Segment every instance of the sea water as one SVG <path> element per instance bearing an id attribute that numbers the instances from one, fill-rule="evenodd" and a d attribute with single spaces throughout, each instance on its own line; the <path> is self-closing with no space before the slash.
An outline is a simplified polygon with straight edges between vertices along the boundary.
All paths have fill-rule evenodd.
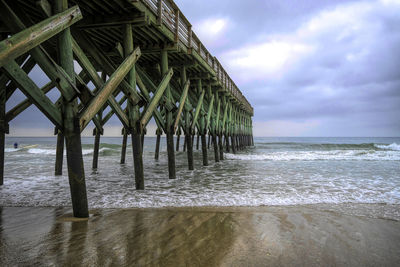
<path id="1" fill-rule="evenodd" d="M 188 171 L 186 153 L 182 151 L 183 137 L 180 141 L 180 151 L 176 153 L 177 179 L 172 180 L 168 179 L 167 153 L 165 139 L 162 139 L 159 161 L 154 160 L 155 137 L 145 137 L 143 158 L 145 179 L 145 190 L 135 190 L 132 151 L 129 141 L 126 157 L 126 163 L 121 165 L 120 158 L 122 138 L 116 137 L 101 137 L 98 170 L 91 169 L 93 153 L 93 138 L 83 136 L 82 140 L 88 200 L 90 208 L 170 207 L 195 206 L 257 206 L 280 205 L 311 205 L 354 214 L 400 219 L 400 138 L 254 138 L 255 145 L 235 154 L 225 153 L 225 160 L 215 164 L 212 149 L 208 153 L 210 166 L 202 166 L 201 150 L 194 150 L 195 171 Z M 0 187 L 0 206 L 70 206 L 71 202 L 65 157 L 62 176 L 54 176 L 56 137 L 36 138 L 19 138 L 8 136 L 6 140 L 4 185 Z M 19 148 L 13 149 L 13 142 L 19 143 Z"/>

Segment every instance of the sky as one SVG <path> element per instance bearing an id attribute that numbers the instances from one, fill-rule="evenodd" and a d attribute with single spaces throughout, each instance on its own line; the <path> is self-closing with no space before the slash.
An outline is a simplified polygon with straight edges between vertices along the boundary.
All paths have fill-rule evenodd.
<path id="1" fill-rule="evenodd" d="M 230 76 L 254 108 L 253 131 L 256 136 L 400 136 L 400 0 L 355 1 L 333 0 L 318 1 L 304 0 L 300 1 L 284 0 L 175 0 L 177 5 L 192 24 L 194 31 L 212 55 L 216 56 Z M 52 127 L 34 107 L 10 123 L 11 135 L 48 135 L 52 133 Z M 122 126 L 114 119 L 106 130 L 106 135 L 119 135 Z M 32 73 L 39 85 L 47 82 L 46 78 L 40 78 L 38 73 Z M 12 102 L 24 97 L 20 93 L 13 96 Z M 154 124 L 147 133 L 153 136 Z"/>

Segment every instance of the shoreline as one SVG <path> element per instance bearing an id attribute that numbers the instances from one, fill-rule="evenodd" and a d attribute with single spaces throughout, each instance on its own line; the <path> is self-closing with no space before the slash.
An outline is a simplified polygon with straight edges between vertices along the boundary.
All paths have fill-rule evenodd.
<path id="1" fill-rule="evenodd" d="M 305 266 L 338 265 L 364 266 L 393 265 L 400 262 L 400 222 L 392 219 L 383 219 L 344 214 L 336 211 L 322 210 L 309 206 L 265 206 L 261 207 L 202 207 L 102 209 L 92 209 L 88 220 L 71 220 L 72 210 L 66 207 L 0 207 L 0 265 L 107 265 L 186 266 Z"/>

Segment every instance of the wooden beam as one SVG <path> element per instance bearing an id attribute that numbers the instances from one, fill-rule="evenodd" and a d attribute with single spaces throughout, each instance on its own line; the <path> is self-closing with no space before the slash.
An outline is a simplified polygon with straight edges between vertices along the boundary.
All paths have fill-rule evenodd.
<path id="1" fill-rule="evenodd" d="M 76 92 L 74 86 L 69 83 L 66 78 L 62 74 L 58 72 L 57 64 L 56 64 L 40 45 L 30 50 L 30 53 L 33 58 L 50 79 L 54 81 L 58 81 L 58 88 L 65 99 L 69 101 L 73 100 L 76 96 Z M 14 32 L 18 32 L 23 31 L 26 27 L 19 17 L 15 13 L 4 0 L 0 0 L 0 14 L 3 22 Z M 24 13 L 20 12 L 20 16 L 29 21 L 31 19 Z"/>
<path id="2" fill-rule="evenodd" d="M 74 39 L 72 42 L 73 51 L 80 64 L 84 71 L 86 71 L 89 76 L 91 80 L 97 88 L 101 88 L 104 86 L 104 82 L 98 74 L 93 66 L 82 50 L 76 42 Z M 124 127 L 129 128 L 129 122 L 127 117 L 125 113 L 118 104 L 113 96 L 114 95 L 110 95 L 107 100 L 107 102 L 120 120 L 124 126 Z"/>
<path id="3" fill-rule="evenodd" d="M 85 49 L 86 51 L 94 60 L 99 66 L 102 66 L 103 70 L 110 76 L 115 72 L 115 68 L 114 64 L 111 59 L 103 53 L 99 47 L 90 40 L 81 34 L 77 32 L 73 32 L 76 39 L 79 43 L 81 47 Z M 121 87 L 130 100 L 135 104 L 139 103 L 139 101 L 143 100 L 141 96 L 137 93 L 136 88 L 132 88 L 127 81 L 123 80 L 121 82 Z"/>
<path id="4" fill-rule="evenodd" d="M 100 90 L 96 96 L 91 102 L 81 115 L 80 118 L 80 126 L 83 130 L 93 117 L 97 114 L 100 109 L 105 103 L 109 97 L 119 85 L 135 63 L 140 56 L 140 48 L 138 47 L 130 54 L 112 75 Z"/>
<path id="5" fill-rule="evenodd" d="M 201 109 L 205 93 L 205 90 L 202 90 L 199 100 L 197 104 L 196 110 L 195 112 L 194 119 L 193 119 L 191 127 L 192 131 L 195 129 L 195 126 Z"/>
<path id="6" fill-rule="evenodd" d="M 8 62 L 25 53 L 42 43 L 76 22 L 82 18 L 82 15 L 78 6 L 75 6 L 63 12 L 49 18 L 6 39 L 0 42 L 0 66 L 4 65 Z"/>
<path id="7" fill-rule="evenodd" d="M 165 74 L 152 99 L 146 110 L 142 116 L 141 121 L 140 119 L 140 124 L 142 128 L 145 126 L 150 119 L 153 112 L 156 109 L 159 102 L 166 89 L 169 84 L 169 82 L 172 77 L 173 73 L 173 69 L 171 67 L 168 72 Z"/>
<path id="8" fill-rule="evenodd" d="M 106 125 L 104 124 L 108 122 L 107 121 L 111 118 L 114 113 L 114 111 L 112 110 L 110 111 L 109 111 L 103 119 L 101 124 L 104 125 Z M 119 106 L 121 106 L 127 99 L 128 98 L 124 95 L 118 102 Z M 126 110 L 125 108 L 123 112 L 125 113 L 127 112 L 127 108 Z M 128 128 L 125 127 L 127 130 L 129 127 Z"/>
<path id="9" fill-rule="evenodd" d="M 19 66 L 16 62 L 12 60 L 7 63 L 3 68 L 7 73 L 10 79 L 11 79 L 17 84 L 19 89 L 42 111 L 49 119 L 51 121 L 60 129 L 64 128 L 63 127 L 63 122 L 62 117 L 60 112 L 57 108 L 37 86 Z"/>
<path id="10" fill-rule="evenodd" d="M 149 23 L 148 17 L 144 14 L 139 15 L 135 14 L 130 14 L 128 15 L 106 16 L 101 16 L 93 15 L 85 16 L 85 18 L 76 25 L 78 28 L 85 29 L 108 28 L 111 27 L 119 27 L 125 24 L 130 24 L 136 27 L 148 25 Z"/>
<path id="11" fill-rule="evenodd" d="M 211 117 L 213 111 L 214 95 L 212 95 L 211 100 L 209 105 L 208 114 L 207 112 L 206 128 L 207 129 L 209 128 Z"/>
<path id="12" fill-rule="evenodd" d="M 26 99 L 15 106 L 10 110 L 7 112 L 5 117 L 6 119 L 7 124 L 25 110 L 32 105 L 32 103 L 30 99 L 28 98 Z M 41 91 L 45 94 L 55 87 L 55 83 L 52 81 L 51 81 L 41 88 Z"/>
<path id="13" fill-rule="evenodd" d="M 182 94 L 179 102 L 179 106 L 175 121 L 173 128 L 173 132 L 176 132 L 176 130 L 178 126 L 180 120 L 181 114 L 183 110 L 188 93 L 188 91 L 190 84 L 190 80 L 187 80 L 184 86 Z"/>

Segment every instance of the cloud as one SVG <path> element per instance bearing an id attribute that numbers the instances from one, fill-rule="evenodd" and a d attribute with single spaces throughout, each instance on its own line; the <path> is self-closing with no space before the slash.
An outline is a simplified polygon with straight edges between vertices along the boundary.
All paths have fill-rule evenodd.
<path id="1" fill-rule="evenodd" d="M 255 45 L 251 44 L 225 53 L 222 57 L 223 61 L 227 66 L 227 68 L 237 74 L 239 81 L 250 81 L 255 79 L 259 79 L 263 80 L 267 78 L 281 78 L 284 73 L 283 70 L 294 62 L 301 59 L 301 57 L 313 50 L 312 46 L 300 43 L 294 43 L 283 40 L 272 40 L 264 43 L 256 44 Z"/>
<path id="2" fill-rule="evenodd" d="M 255 119 L 261 121 L 281 121 L 282 133 L 286 133 L 284 121 L 290 126 L 292 122 L 299 127 L 309 127 L 304 121 L 319 121 L 313 131 L 295 131 L 300 134 L 325 135 L 369 135 L 398 135 L 395 129 L 400 129 L 400 121 L 394 114 L 400 114 L 400 25 L 400 4 L 387 1 L 358 1 L 330 7 L 314 14 L 307 19 L 291 32 L 275 33 L 263 38 L 258 44 L 249 43 L 233 49 L 223 55 L 223 62 L 231 75 L 255 108 Z M 260 124 L 258 126 L 272 127 L 276 130 L 276 124 Z M 328 126 L 331 122 L 335 126 Z"/>
<path id="3" fill-rule="evenodd" d="M 227 18 L 223 17 L 211 17 L 213 18 L 208 18 L 200 21 L 194 24 L 193 29 L 198 36 L 201 41 L 209 46 L 215 47 L 222 46 L 226 43 L 225 33 L 226 33 L 230 26 L 231 28 L 233 22 Z"/>

